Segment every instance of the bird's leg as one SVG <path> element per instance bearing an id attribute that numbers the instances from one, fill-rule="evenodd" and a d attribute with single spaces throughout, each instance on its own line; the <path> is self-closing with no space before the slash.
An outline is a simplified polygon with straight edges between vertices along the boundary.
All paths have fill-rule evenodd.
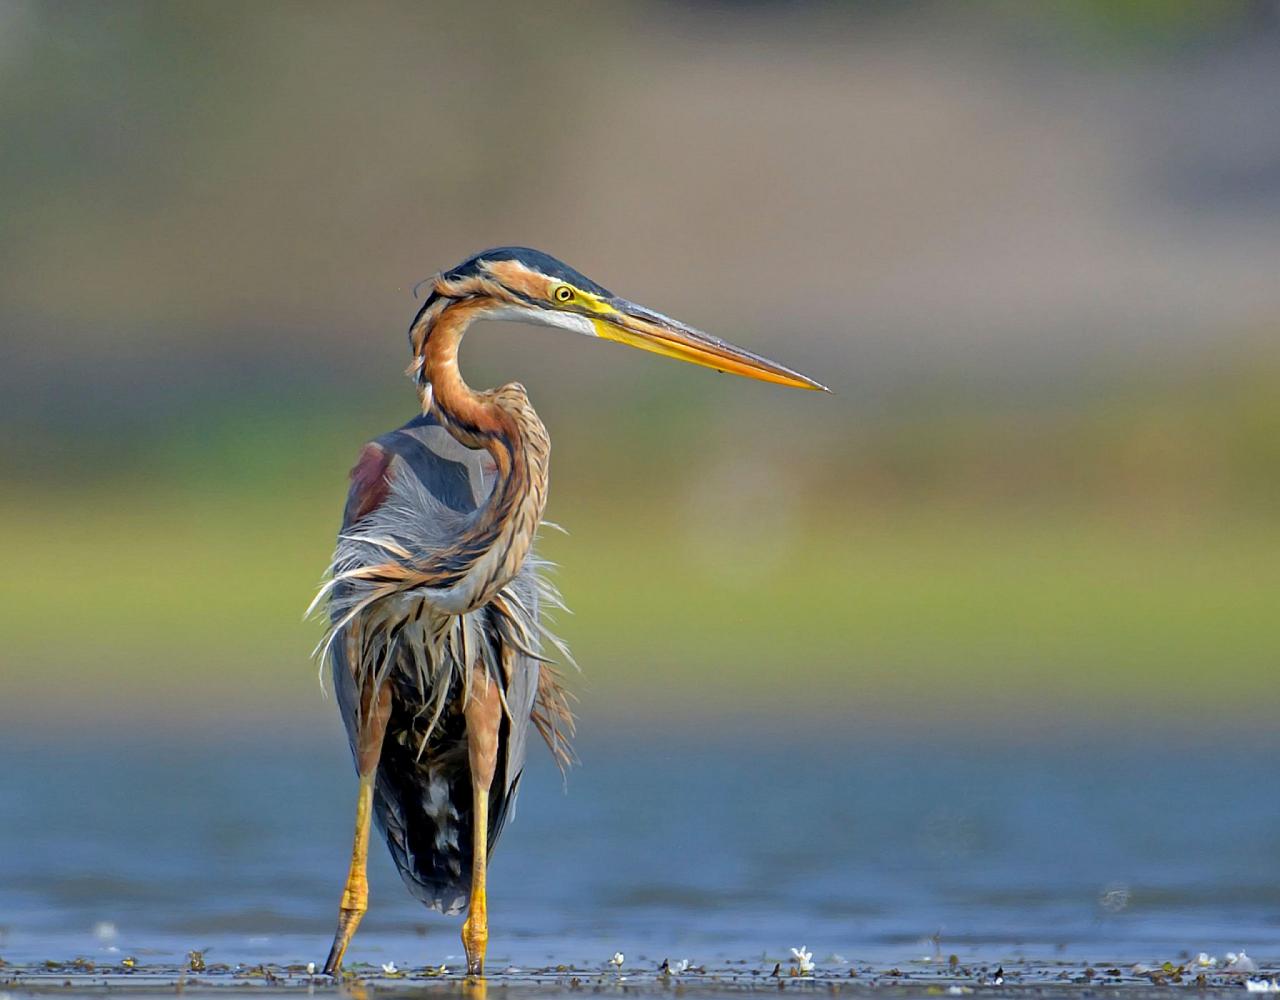
<path id="1" fill-rule="evenodd" d="M 324 967 L 324 973 L 336 976 L 340 970 L 344 954 L 367 908 L 368 890 L 366 867 L 376 774 L 390 710 L 391 696 L 390 686 L 384 683 L 375 695 L 371 681 L 361 697 L 361 719 L 357 743 L 357 765 L 359 781 L 355 828 L 350 866 L 341 900 L 338 923 L 332 947 Z"/>
<path id="2" fill-rule="evenodd" d="M 486 886 L 489 794 L 496 767 L 502 707 L 496 679 L 491 679 L 482 665 L 473 669 L 468 700 L 464 711 L 473 797 L 473 849 L 470 899 L 467 916 L 462 929 L 462 940 L 467 957 L 468 975 L 482 976 L 488 938 Z"/>

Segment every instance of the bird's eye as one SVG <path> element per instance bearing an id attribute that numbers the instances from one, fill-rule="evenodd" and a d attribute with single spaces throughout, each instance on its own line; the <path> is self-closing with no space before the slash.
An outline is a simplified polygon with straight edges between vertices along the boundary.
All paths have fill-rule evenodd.
<path id="1" fill-rule="evenodd" d="M 573 296 L 573 291 L 568 285 L 559 285 L 553 292 L 554 300 L 560 303 L 566 303 L 572 300 Z"/>

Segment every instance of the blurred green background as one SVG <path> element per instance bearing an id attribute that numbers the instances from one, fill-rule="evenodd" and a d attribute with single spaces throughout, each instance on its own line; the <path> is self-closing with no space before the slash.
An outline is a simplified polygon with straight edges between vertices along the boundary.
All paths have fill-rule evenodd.
<path id="1" fill-rule="evenodd" d="M 329 716 L 308 657 L 319 628 L 300 620 L 330 552 L 350 466 L 362 442 L 413 415 L 414 394 L 402 375 L 415 282 L 485 246 L 518 242 L 550 251 L 615 291 L 811 373 L 834 388 L 832 397 L 784 391 L 541 329 L 484 324 L 469 336 L 463 362 L 473 385 L 524 382 L 556 442 L 550 518 L 571 532 L 544 539 L 573 615 L 558 622 L 585 672 L 574 684 L 593 727 L 769 717 L 785 725 L 948 727 L 1038 735 L 1145 726 L 1191 731 L 1273 725 L 1280 698 L 1280 280 L 1279 17 L 1275 3 L 1211 2 L 609 4 L 26 3 L 0 2 L 0 552 L 0 721 L 77 729 L 105 724 L 220 728 L 244 720 L 305 727 Z"/>

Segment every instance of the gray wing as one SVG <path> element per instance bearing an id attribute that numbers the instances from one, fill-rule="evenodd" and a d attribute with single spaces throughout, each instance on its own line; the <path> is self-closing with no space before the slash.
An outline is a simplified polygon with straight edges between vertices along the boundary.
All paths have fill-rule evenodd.
<path id="1" fill-rule="evenodd" d="M 414 895 L 431 908 L 450 913 L 462 912 L 469 898 L 472 845 L 472 794 L 460 689 L 447 692 L 446 704 L 459 706 L 458 712 L 446 709 L 423 746 L 433 692 L 422 692 L 411 650 L 400 650 L 388 680 L 393 686 L 392 711 L 379 765 L 374 813 L 403 880 Z M 421 532 L 422 545 L 447 542 L 448 524 L 459 524 L 486 500 L 493 482 L 487 454 L 465 448 L 429 415 L 420 417 L 366 445 L 354 470 L 343 522 L 343 533 L 376 512 L 389 497 L 425 496 L 431 503 L 419 516 L 435 520 Z M 510 715 L 502 721 L 498 766 L 491 789 L 488 847 L 492 851 L 514 803 L 527 749 L 527 738 L 539 685 L 539 661 L 516 650 L 504 651 L 511 670 L 501 679 Z M 354 754 L 357 694 L 342 635 L 332 646 L 334 688 Z M 531 565 L 510 585 L 537 621 L 539 590 Z M 496 633 L 481 621 L 486 642 L 499 643 Z M 472 614 L 486 616 L 489 608 Z"/>

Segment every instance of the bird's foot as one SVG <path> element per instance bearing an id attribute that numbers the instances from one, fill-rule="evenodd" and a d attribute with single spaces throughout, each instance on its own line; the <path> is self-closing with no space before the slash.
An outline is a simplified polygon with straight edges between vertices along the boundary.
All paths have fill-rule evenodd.
<path id="1" fill-rule="evenodd" d="M 342 907 L 340 911 L 338 925 L 331 948 L 323 969 L 325 975 L 336 977 L 340 974 L 343 959 L 346 950 L 365 911 L 363 907 L 358 909 Z"/>

